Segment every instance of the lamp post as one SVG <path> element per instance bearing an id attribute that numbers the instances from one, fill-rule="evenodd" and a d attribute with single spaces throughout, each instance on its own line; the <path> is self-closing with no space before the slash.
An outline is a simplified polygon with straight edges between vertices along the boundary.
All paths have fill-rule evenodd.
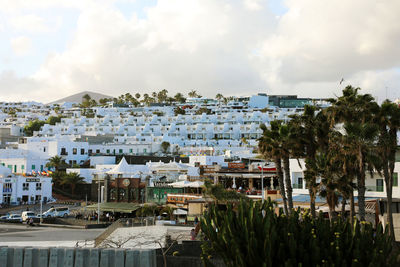
<path id="1" fill-rule="evenodd" d="M 100 211 L 100 180 L 98 176 L 98 178 L 98 202 L 97 217 L 97 222 L 99 225 Z"/>
<path id="2" fill-rule="evenodd" d="M 42 224 L 43 220 L 43 187 L 42 180 L 39 176 L 40 186 L 41 191 L 40 204 L 40 217 L 39 224 Z"/>
<path id="3" fill-rule="evenodd" d="M 261 166 L 261 180 L 262 194 L 262 203 L 264 203 L 264 199 L 265 199 L 264 195 L 264 191 L 263 178 L 263 166 Z"/>

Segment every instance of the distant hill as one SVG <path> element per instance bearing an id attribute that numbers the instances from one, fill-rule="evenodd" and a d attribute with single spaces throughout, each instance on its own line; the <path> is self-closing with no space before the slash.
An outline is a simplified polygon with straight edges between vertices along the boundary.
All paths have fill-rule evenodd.
<path id="1" fill-rule="evenodd" d="M 67 102 L 83 103 L 82 102 L 82 97 L 86 94 L 87 94 L 98 103 L 101 98 L 113 98 L 113 97 L 98 93 L 88 91 L 84 91 L 61 99 L 48 103 L 49 104 L 61 104 Z"/>

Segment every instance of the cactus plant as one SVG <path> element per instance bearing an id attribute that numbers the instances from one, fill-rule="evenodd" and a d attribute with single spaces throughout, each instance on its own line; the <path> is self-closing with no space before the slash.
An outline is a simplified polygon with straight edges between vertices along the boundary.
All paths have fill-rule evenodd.
<path id="1" fill-rule="evenodd" d="M 269 200 L 262 203 L 249 200 L 241 200 L 235 204 L 229 203 L 226 210 L 219 210 L 217 205 L 211 205 L 201 221 L 201 228 L 208 241 L 203 244 L 203 261 L 209 266 L 208 255 L 217 254 L 223 259 L 226 266 L 374 266 L 392 266 L 394 258 L 390 255 L 392 251 L 391 238 L 379 224 L 375 230 L 370 223 L 357 221 L 352 224 L 348 221 L 340 218 L 332 223 L 321 215 L 314 219 L 309 213 L 298 210 L 287 216 L 280 210 L 279 215 L 275 211 L 275 203 Z"/>

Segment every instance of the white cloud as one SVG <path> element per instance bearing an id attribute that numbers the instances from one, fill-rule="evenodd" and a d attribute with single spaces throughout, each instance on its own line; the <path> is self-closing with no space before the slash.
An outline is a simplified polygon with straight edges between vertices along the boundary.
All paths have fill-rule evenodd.
<path id="1" fill-rule="evenodd" d="M 29 15 L 18 16 L 10 19 L 10 24 L 16 29 L 20 31 L 25 31 L 35 33 L 39 33 L 46 32 L 50 31 L 50 27 L 48 26 L 43 18 L 33 14 L 29 14 Z"/>
<path id="2" fill-rule="evenodd" d="M 25 36 L 21 36 L 11 39 L 11 46 L 14 52 L 17 56 L 23 56 L 27 55 L 30 51 L 32 47 L 32 43 L 31 39 Z"/>

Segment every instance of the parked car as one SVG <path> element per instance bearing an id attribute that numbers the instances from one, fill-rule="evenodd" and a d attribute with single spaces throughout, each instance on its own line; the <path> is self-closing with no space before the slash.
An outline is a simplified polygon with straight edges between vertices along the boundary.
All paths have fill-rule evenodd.
<path id="1" fill-rule="evenodd" d="M 10 214 L 8 218 L 5 220 L 8 222 L 22 222 L 22 219 L 21 215 L 17 214 Z"/>
<path id="2" fill-rule="evenodd" d="M 56 208 L 51 208 L 45 212 L 43 213 L 43 217 L 68 217 L 70 213 L 70 211 L 68 207 L 54 207 Z"/>
<path id="3" fill-rule="evenodd" d="M 34 212 L 30 211 L 25 211 L 21 213 L 22 220 L 23 222 L 27 221 L 31 218 L 34 219 L 38 218 L 35 214 Z"/>

